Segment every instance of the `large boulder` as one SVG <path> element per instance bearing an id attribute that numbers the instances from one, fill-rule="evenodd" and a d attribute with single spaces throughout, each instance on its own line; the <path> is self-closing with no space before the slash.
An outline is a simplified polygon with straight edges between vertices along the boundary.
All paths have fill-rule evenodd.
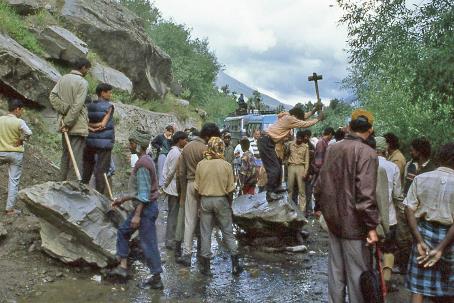
<path id="1" fill-rule="evenodd" d="M 153 43 L 144 29 L 142 20 L 126 8 L 114 1 L 106 0 L 65 0 L 57 3 L 61 15 L 68 25 L 74 28 L 84 39 L 93 50 L 110 66 L 126 74 L 133 82 L 135 95 L 143 99 L 162 98 L 168 91 L 173 78 L 171 71 L 171 58 Z"/>
<path id="2" fill-rule="evenodd" d="M 110 202 L 107 198 L 90 188 L 77 182 L 47 182 L 20 191 L 19 197 L 26 205 L 29 210 L 40 219 L 42 247 L 48 254 L 66 263 L 78 263 L 83 262 L 100 267 L 105 267 L 115 262 L 117 228 L 115 224 L 121 221 L 124 215 L 117 210 L 110 210 Z"/>
<path id="3" fill-rule="evenodd" d="M 44 1 L 40 0 L 7 0 L 6 3 L 10 5 L 16 12 L 20 14 L 25 15 L 33 14 L 42 9 L 46 6 L 45 5 Z"/>
<path id="4" fill-rule="evenodd" d="M 44 60 L 29 51 L 23 47 L 14 40 L 8 36 L 0 34 L 0 89 L 8 94 L 14 94 L 25 99 L 35 102 L 45 107 L 49 106 L 48 96 L 50 91 L 61 76 L 59 72 L 54 67 Z"/>
<path id="5" fill-rule="evenodd" d="M 54 59 L 63 61 L 67 63 L 72 64 L 76 62 L 79 58 L 86 57 L 88 53 L 88 48 L 87 44 L 71 32 L 62 27 L 56 26 L 49 26 L 44 29 L 38 34 L 38 39 L 45 50 L 47 54 L 47 59 Z"/>
<path id="6" fill-rule="evenodd" d="M 130 93 L 132 93 L 133 85 L 130 79 L 126 75 L 119 71 L 109 67 L 96 63 L 90 70 L 91 75 L 97 80 L 101 82 L 107 83 L 111 85 L 116 89 Z"/>
<path id="7" fill-rule="evenodd" d="M 293 202 L 289 201 L 286 193 L 282 195 L 281 199 L 270 202 L 266 201 L 266 191 L 255 195 L 242 195 L 234 199 L 232 206 L 233 216 L 234 222 L 246 232 L 255 235 L 282 235 L 295 233 L 301 231 L 302 227 L 308 222 L 303 214 Z"/>

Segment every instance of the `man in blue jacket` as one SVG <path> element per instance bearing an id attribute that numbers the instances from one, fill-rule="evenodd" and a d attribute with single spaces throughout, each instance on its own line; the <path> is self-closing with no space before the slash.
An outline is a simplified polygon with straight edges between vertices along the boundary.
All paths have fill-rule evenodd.
<path id="1" fill-rule="evenodd" d="M 83 174 L 82 179 L 83 183 L 88 184 L 94 171 L 95 179 L 95 187 L 98 192 L 105 193 L 106 183 L 103 175 L 108 172 L 111 162 L 111 153 L 115 140 L 115 135 L 113 117 L 114 107 L 110 101 L 112 96 L 112 86 L 105 83 L 100 83 L 95 90 L 98 96 L 98 100 L 92 102 L 87 105 L 89 121 L 89 134 L 86 141 L 86 146 L 83 159 Z"/>

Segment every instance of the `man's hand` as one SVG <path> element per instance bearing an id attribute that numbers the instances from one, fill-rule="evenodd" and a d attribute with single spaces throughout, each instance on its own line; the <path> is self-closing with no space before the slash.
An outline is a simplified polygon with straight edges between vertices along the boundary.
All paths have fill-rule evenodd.
<path id="1" fill-rule="evenodd" d="M 376 230 L 374 229 L 375 230 L 370 230 L 366 239 L 367 243 L 367 245 L 372 245 L 378 242 L 378 236 Z"/>
<path id="2" fill-rule="evenodd" d="M 131 221 L 131 228 L 136 229 L 138 229 L 140 225 L 140 220 L 141 220 L 140 216 L 134 215 Z"/>
<path id="3" fill-rule="evenodd" d="M 69 130 L 70 129 L 66 126 L 62 126 L 60 129 L 60 131 L 64 133 L 64 132 L 68 132 Z"/>
<path id="4" fill-rule="evenodd" d="M 122 198 L 118 198 L 116 199 L 111 203 L 111 207 L 114 208 L 118 207 L 119 206 L 124 203 L 124 200 Z"/>
<path id="5" fill-rule="evenodd" d="M 320 112 L 318 115 L 317 119 L 320 121 L 322 121 L 326 118 L 326 114 L 324 112 Z"/>
<path id="6" fill-rule="evenodd" d="M 321 110 L 323 106 L 324 105 L 320 102 L 317 102 L 314 106 L 313 111 L 316 112 Z"/>
<path id="7" fill-rule="evenodd" d="M 425 258 L 428 254 L 430 249 L 429 248 L 426 243 L 422 241 L 417 244 L 417 249 L 420 257 L 421 257 Z"/>
<path id="8" fill-rule="evenodd" d="M 23 145 L 24 140 L 20 139 L 16 141 L 15 146 L 15 147 L 19 147 Z"/>
<path id="9" fill-rule="evenodd" d="M 425 268 L 434 266 L 440 259 L 443 253 L 443 251 L 439 249 L 434 249 L 432 250 L 431 250 L 424 256 L 417 257 L 418 264 L 423 264 L 423 265 Z"/>

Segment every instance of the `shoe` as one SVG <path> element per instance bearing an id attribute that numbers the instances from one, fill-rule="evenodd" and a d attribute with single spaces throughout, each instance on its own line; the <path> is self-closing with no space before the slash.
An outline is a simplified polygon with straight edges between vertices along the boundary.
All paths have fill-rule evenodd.
<path id="1" fill-rule="evenodd" d="M 176 241 L 175 244 L 175 249 L 174 251 L 175 259 L 179 259 L 177 258 L 181 257 L 182 253 L 182 242 L 180 241 Z"/>
<path id="2" fill-rule="evenodd" d="M 283 195 L 275 192 L 267 191 L 266 194 L 266 199 L 269 203 L 270 202 L 281 199 Z"/>
<path id="3" fill-rule="evenodd" d="M 238 255 L 234 255 L 236 256 L 231 256 L 232 266 L 232 274 L 236 276 L 238 276 L 244 270 L 242 266 L 240 266 L 239 257 Z"/>
<path id="4" fill-rule="evenodd" d="M 277 193 L 282 193 L 287 191 L 287 188 L 281 185 L 282 186 L 277 187 L 279 188 L 274 189 L 274 192 Z"/>
<path id="5" fill-rule="evenodd" d="M 176 262 L 186 267 L 190 267 L 191 265 L 191 255 L 183 255 L 177 259 Z"/>
<path id="6" fill-rule="evenodd" d="M 203 275 L 207 276 L 211 276 L 210 267 L 210 258 L 200 257 L 199 261 L 200 271 Z"/>
<path id="7" fill-rule="evenodd" d="M 120 277 L 124 279 L 128 278 L 129 274 L 128 270 L 125 268 L 119 265 L 108 273 L 110 274 L 108 275 L 112 276 L 116 276 Z"/>
<path id="8" fill-rule="evenodd" d="M 160 274 L 156 274 L 142 282 L 138 284 L 138 287 L 142 289 L 163 289 L 164 287 L 161 279 Z"/>

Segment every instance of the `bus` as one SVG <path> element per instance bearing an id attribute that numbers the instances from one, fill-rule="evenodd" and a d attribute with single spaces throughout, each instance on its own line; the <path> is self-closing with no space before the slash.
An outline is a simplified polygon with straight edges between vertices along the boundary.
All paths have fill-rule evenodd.
<path id="1" fill-rule="evenodd" d="M 240 140 L 243 136 L 252 137 L 254 131 L 257 129 L 261 131 L 266 131 L 270 125 L 277 121 L 277 114 L 263 114 L 265 115 L 257 114 L 249 114 L 247 115 L 228 117 L 224 120 L 224 129 L 228 129 L 232 136 L 232 143 L 234 146 L 238 144 Z"/>

